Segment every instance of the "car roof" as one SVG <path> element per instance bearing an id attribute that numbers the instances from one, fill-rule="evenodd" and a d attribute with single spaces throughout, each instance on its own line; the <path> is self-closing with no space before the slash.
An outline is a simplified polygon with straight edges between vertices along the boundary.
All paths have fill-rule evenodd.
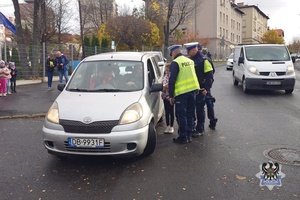
<path id="1" fill-rule="evenodd" d="M 286 46 L 283 44 L 238 44 L 238 46 Z"/>
<path id="2" fill-rule="evenodd" d="M 125 60 L 132 61 L 141 61 L 143 57 L 151 54 L 144 52 L 106 52 L 108 53 L 103 53 L 95 55 L 90 56 L 85 58 L 84 61 L 88 61 L 105 60 L 122 60 L 127 61 Z"/>

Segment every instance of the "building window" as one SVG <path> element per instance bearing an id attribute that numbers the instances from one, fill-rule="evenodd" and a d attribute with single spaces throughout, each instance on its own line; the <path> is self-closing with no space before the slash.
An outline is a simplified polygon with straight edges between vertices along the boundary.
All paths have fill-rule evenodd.
<path id="1" fill-rule="evenodd" d="M 222 12 L 220 12 L 220 22 L 222 22 Z"/>

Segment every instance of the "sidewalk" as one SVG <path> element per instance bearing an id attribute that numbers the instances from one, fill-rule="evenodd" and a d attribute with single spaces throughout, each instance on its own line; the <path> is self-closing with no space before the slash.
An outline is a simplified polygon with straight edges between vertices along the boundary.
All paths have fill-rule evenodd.
<path id="1" fill-rule="evenodd" d="M 48 79 L 49 78 L 46 77 L 42 78 L 38 80 L 17 80 L 16 83 L 17 86 L 22 85 L 34 84 L 39 83 L 43 83 L 43 82 L 47 83 Z M 56 81 L 59 81 L 59 77 L 58 76 L 54 76 L 53 79 L 54 83 Z"/>
<path id="2" fill-rule="evenodd" d="M 44 117 L 48 111 L 48 110 L 60 92 L 57 88 L 58 82 L 58 77 L 54 77 L 52 86 L 53 90 L 48 90 L 47 79 L 45 81 L 39 80 L 17 80 L 16 89 L 17 93 L 13 93 L 4 97 L 0 97 L 0 119 L 21 118 Z"/>

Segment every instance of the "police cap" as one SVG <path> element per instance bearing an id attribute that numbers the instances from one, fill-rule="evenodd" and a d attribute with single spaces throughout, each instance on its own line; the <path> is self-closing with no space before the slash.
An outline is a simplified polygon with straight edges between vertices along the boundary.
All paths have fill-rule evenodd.
<path id="1" fill-rule="evenodd" d="M 198 42 L 190 42 L 192 43 L 187 43 L 183 45 L 186 47 L 187 51 L 189 51 L 195 48 L 198 48 L 199 44 Z"/>
<path id="2" fill-rule="evenodd" d="M 170 56 L 171 56 L 173 51 L 177 49 L 182 48 L 182 45 L 173 45 L 169 47 L 168 46 L 169 53 L 170 51 Z"/>

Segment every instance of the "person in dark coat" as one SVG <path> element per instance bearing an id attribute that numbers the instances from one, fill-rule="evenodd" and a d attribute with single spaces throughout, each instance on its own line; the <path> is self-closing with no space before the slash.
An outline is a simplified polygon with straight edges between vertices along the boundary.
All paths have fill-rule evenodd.
<path id="1" fill-rule="evenodd" d="M 52 90 L 52 82 L 54 73 L 54 69 L 56 65 L 55 61 L 54 56 L 53 54 L 50 54 L 47 59 L 46 62 L 46 69 L 48 80 L 48 90 Z"/>

